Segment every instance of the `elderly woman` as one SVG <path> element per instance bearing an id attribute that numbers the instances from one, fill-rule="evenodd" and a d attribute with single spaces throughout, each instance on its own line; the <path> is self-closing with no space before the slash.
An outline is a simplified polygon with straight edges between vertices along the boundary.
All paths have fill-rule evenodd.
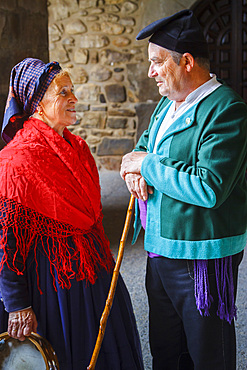
<path id="1" fill-rule="evenodd" d="M 8 144 L 0 153 L 0 270 L 0 289 L 2 297 L 0 311 L 0 331 L 7 331 L 11 337 L 22 340 L 32 332 L 37 332 L 49 341 L 57 354 L 61 370 L 82 370 L 88 367 L 98 333 L 99 321 L 104 307 L 111 279 L 114 262 L 102 225 L 102 214 L 98 173 L 93 158 L 85 141 L 71 133 L 66 127 L 76 122 L 75 105 L 77 101 L 69 75 L 61 69 L 57 61 L 46 64 L 37 59 L 27 58 L 14 67 L 11 74 L 9 95 L 6 105 L 2 133 L 2 137 Z M 102 370 L 143 369 L 139 338 L 129 296 L 123 281 L 120 276 L 106 331 L 96 368 Z"/>

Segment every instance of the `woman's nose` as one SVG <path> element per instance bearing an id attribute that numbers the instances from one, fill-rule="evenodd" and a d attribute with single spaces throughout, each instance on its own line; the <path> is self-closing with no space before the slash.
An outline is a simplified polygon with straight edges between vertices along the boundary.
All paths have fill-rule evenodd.
<path id="1" fill-rule="evenodd" d="M 76 103 L 78 102 L 78 100 L 73 92 L 71 92 L 70 96 L 70 100 L 71 100 Z"/>

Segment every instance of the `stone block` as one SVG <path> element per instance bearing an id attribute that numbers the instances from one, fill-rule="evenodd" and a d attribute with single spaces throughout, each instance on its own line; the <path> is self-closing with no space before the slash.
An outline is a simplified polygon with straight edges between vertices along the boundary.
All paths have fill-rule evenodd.
<path id="1" fill-rule="evenodd" d="M 96 32 L 101 32 L 101 26 L 99 22 L 94 22 L 90 24 L 89 25 L 89 33 L 91 32 L 98 33 Z"/>
<path id="2" fill-rule="evenodd" d="M 118 83 L 124 81 L 124 75 L 119 74 L 115 74 L 113 77 L 114 81 Z"/>
<path id="3" fill-rule="evenodd" d="M 62 40 L 62 44 L 66 46 L 74 46 L 75 44 L 75 39 L 72 37 L 67 37 Z"/>
<path id="4" fill-rule="evenodd" d="M 124 19 L 124 17 L 120 19 L 119 22 L 121 24 L 125 26 L 127 26 L 131 27 L 135 26 L 136 22 L 134 18 L 130 17 L 125 17 Z"/>
<path id="5" fill-rule="evenodd" d="M 89 135 L 86 140 L 89 145 L 93 145 L 97 144 L 102 140 L 98 137 L 93 135 Z"/>
<path id="6" fill-rule="evenodd" d="M 116 6 L 116 3 L 112 4 L 111 2 L 111 4 L 108 2 L 106 2 L 105 5 L 105 11 L 111 13 L 118 13 L 120 12 L 120 8 L 117 4 Z"/>
<path id="7" fill-rule="evenodd" d="M 88 11 L 84 10 L 80 10 L 77 12 L 78 16 L 82 17 L 86 17 L 88 15 Z"/>
<path id="8" fill-rule="evenodd" d="M 125 14 L 131 14 L 135 12 L 138 8 L 138 5 L 135 3 L 131 1 L 125 1 L 121 9 L 121 12 Z"/>
<path id="9" fill-rule="evenodd" d="M 98 62 L 98 52 L 95 50 L 90 50 L 90 63 L 93 64 L 97 64 Z"/>
<path id="10" fill-rule="evenodd" d="M 104 33 L 111 35 L 119 35 L 123 33 L 125 29 L 126 28 L 122 25 L 118 23 L 108 22 L 102 22 L 101 27 L 101 31 Z"/>
<path id="11" fill-rule="evenodd" d="M 131 87 L 132 93 L 136 95 L 137 100 L 141 102 L 145 102 L 149 100 L 155 101 L 159 101 L 161 97 L 160 95 L 154 79 L 150 79 L 147 75 L 148 71 L 148 64 L 144 63 L 140 64 L 128 63 L 126 66 L 128 77 L 129 82 Z"/>
<path id="12" fill-rule="evenodd" d="M 92 133 L 93 135 L 101 137 L 101 138 L 105 136 L 110 136 L 114 133 L 113 132 L 112 130 L 102 129 L 92 129 Z"/>
<path id="13" fill-rule="evenodd" d="M 126 128 L 127 120 L 127 118 L 118 117 L 116 118 L 109 117 L 111 118 L 108 118 L 107 122 L 107 126 L 111 127 L 109 128 L 117 129 L 122 128 L 122 129 Z"/>
<path id="14" fill-rule="evenodd" d="M 86 32 L 87 30 L 87 29 L 85 25 L 80 19 L 75 19 L 77 20 L 72 20 L 66 25 L 65 30 L 67 34 L 72 35 L 81 34 Z"/>
<path id="15" fill-rule="evenodd" d="M 133 29 L 134 30 L 132 27 L 128 26 L 126 26 L 125 31 L 125 33 L 129 34 L 133 33 Z"/>
<path id="16" fill-rule="evenodd" d="M 108 101 L 113 102 L 122 102 L 126 101 L 126 91 L 124 86 L 117 84 L 113 84 L 105 86 L 106 98 L 107 96 Z"/>
<path id="17" fill-rule="evenodd" d="M 84 9 L 95 7 L 97 6 L 97 0 L 80 0 L 79 3 L 79 7 L 82 8 L 86 8 Z"/>
<path id="18" fill-rule="evenodd" d="M 136 116 L 136 113 L 133 111 L 129 109 L 121 108 L 115 110 L 109 109 L 108 113 L 110 117 L 111 116 L 119 116 L 132 117 Z"/>
<path id="19" fill-rule="evenodd" d="M 90 104 L 83 104 L 77 103 L 76 106 L 76 110 L 77 112 L 81 112 L 88 111 L 90 106 L 88 105 Z"/>
<path id="20" fill-rule="evenodd" d="M 94 22 L 98 20 L 100 18 L 96 15 L 90 15 L 85 19 L 89 22 Z"/>
<path id="21" fill-rule="evenodd" d="M 103 81 L 109 80 L 112 74 L 111 70 L 110 70 L 104 66 L 100 65 L 95 65 L 90 71 L 90 78 L 94 81 L 102 82 Z"/>
<path id="22" fill-rule="evenodd" d="M 64 1 L 60 0 L 59 3 L 60 4 L 54 4 L 56 5 L 49 8 L 49 16 L 56 21 L 59 21 L 68 18 L 70 15 L 70 7 Z"/>
<path id="23" fill-rule="evenodd" d="M 122 139 L 104 137 L 102 141 L 98 146 L 97 155 L 100 156 L 118 155 L 122 156 L 127 153 L 131 151 L 134 147 L 134 140 L 129 138 L 120 138 Z"/>
<path id="24" fill-rule="evenodd" d="M 55 42 L 60 40 L 62 36 L 63 32 L 63 29 L 60 25 L 60 27 L 56 24 L 52 24 L 52 25 L 48 27 L 49 36 L 50 40 L 50 42 Z M 67 39 L 68 41 L 68 38 Z"/>
<path id="25" fill-rule="evenodd" d="M 120 128 L 121 129 L 118 129 L 114 130 L 114 134 L 113 136 L 117 138 L 121 138 L 125 136 L 125 132 L 126 134 L 125 130 Z"/>
<path id="26" fill-rule="evenodd" d="M 103 13 L 104 11 L 104 9 L 99 7 L 95 8 L 93 8 L 89 10 L 90 14 L 94 15 L 98 15 Z"/>
<path id="27" fill-rule="evenodd" d="M 98 128 L 103 129 L 105 126 L 106 115 L 105 112 L 94 112 L 88 111 L 90 112 L 85 112 L 81 121 L 81 123 L 82 127 L 87 128 Z"/>
<path id="28" fill-rule="evenodd" d="M 158 103 L 145 103 L 147 104 L 140 103 L 142 104 L 138 104 L 135 106 L 137 117 L 138 117 L 137 132 L 137 141 L 138 141 L 143 132 L 147 129 L 150 121 L 151 116 L 157 104 Z"/>
<path id="29" fill-rule="evenodd" d="M 107 111 L 107 106 L 105 105 L 91 105 L 91 107 L 90 107 L 92 111 Z"/>
<path id="30" fill-rule="evenodd" d="M 101 51 L 99 57 L 100 55 L 100 60 L 102 64 L 111 65 L 113 65 L 117 63 L 127 63 L 131 60 L 131 56 L 132 57 L 130 53 L 122 53 L 114 50 L 108 49 L 104 49 L 106 50 Z"/>
<path id="31" fill-rule="evenodd" d="M 120 25 L 122 23 L 119 20 L 119 16 L 114 14 L 113 14 L 106 13 L 101 16 L 102 21 L 107 22 L 115 22 L 115 23 L 119 21 Z"/>
<path id="32" fill-rule="evenodd" d="M 107 36 L 103 35 L 95 34 L 97 35 L 85 34 L 87 35 L 83 35 L 80 40 L 80 46 L 83 48 L 101 48 L 106 46 L 109 44 L 109 40 Z"/>
<path id="33" fill-rule="evenodd" d="M 63 46 L 59 46 L 52 49 L 50 49 L 50 55 L 52 60 L 55 60 L 59 62 L 60 63 L 66 63 L 70 61 L 69 55 L 68 53 Z"/>
<path id="34" fill-rule="evenodd" d="M 112 41 L 112 44 L 117 47 L 125 47 L 130 44 L 131 40 L 130 42 L 130 39 L 124 36 L 120 36 L 116 38 Z"/>
<path id="35" fill-rule="evenodd" d="M 89 84 L 82 85 L 77 88 L 75 92 L 76 96 L 79 100 L 86 101 L 92 101 L 94 102 L 98 100 L 98 98 L 100 91 L 100 87 L 94 84 L 87 83 Z"/>
<path id="36" fill-rule="evenodd" d="M 89 55 L 89 51 L 86 49 L 81 48 L 77 48 L 75 51 L 74 55 L 74 59 L 75 63 L 82 64 L 86 64 L 88 63 Z"/>
<path id="37" fill-rule="evenodd" d="M 72 80 L 74 84 L 85 84 L 88 80 L 88 75 L 86 71 L 82 68 L 81 67 L 77 68 L 73 68 L 69 69 L 68 70 L 71 75 Z"/>

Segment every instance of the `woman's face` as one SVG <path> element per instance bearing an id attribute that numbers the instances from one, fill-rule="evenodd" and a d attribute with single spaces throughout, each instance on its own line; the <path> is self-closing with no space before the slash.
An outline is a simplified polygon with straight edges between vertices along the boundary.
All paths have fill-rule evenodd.
<path id="1" fill-rule="evenodd" d="M 73 86 L 71 80 L 69 76 L 65 74 L 66 75 L 59 75 L 52 81 L 39 105 L 41 110 L 40 116 L 42 120 L 60 134 L 62 134 L 63 130 L 66 126 L 73 125 L 76 121 L 76 116 L 75 105 L 78 101 L 73 92 Z"/>

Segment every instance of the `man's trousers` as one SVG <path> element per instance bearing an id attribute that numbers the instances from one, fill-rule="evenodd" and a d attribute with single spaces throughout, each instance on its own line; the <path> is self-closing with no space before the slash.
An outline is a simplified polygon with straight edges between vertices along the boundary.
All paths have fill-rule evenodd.
<path id="1" fill-rule="evenodd" d="M 210 316 L 206 317 L 201 316 L 196 306 L 194 291 L 194 261 L 188 260 L 170 259 L 163 257 L 148 258 L 146 278 L 146 286 L 149 303 L 149 332 L 151 353 L 153 357 L 153 370 L 236 370 L 236 343 L 234 321 L 233 319 L 230 325 L 227 321 L 221 319 L 216 315 L 218 303 L 218 295 L 215 275 L 214 260 L 210 260 L 208 266 L 210 288 L 210 292 L 214 300 L 210 309 Z M 235 294 L 236 299 L 238 268 L 243 256 L 243 252 L 236 254 L 232 259 Z"/>

